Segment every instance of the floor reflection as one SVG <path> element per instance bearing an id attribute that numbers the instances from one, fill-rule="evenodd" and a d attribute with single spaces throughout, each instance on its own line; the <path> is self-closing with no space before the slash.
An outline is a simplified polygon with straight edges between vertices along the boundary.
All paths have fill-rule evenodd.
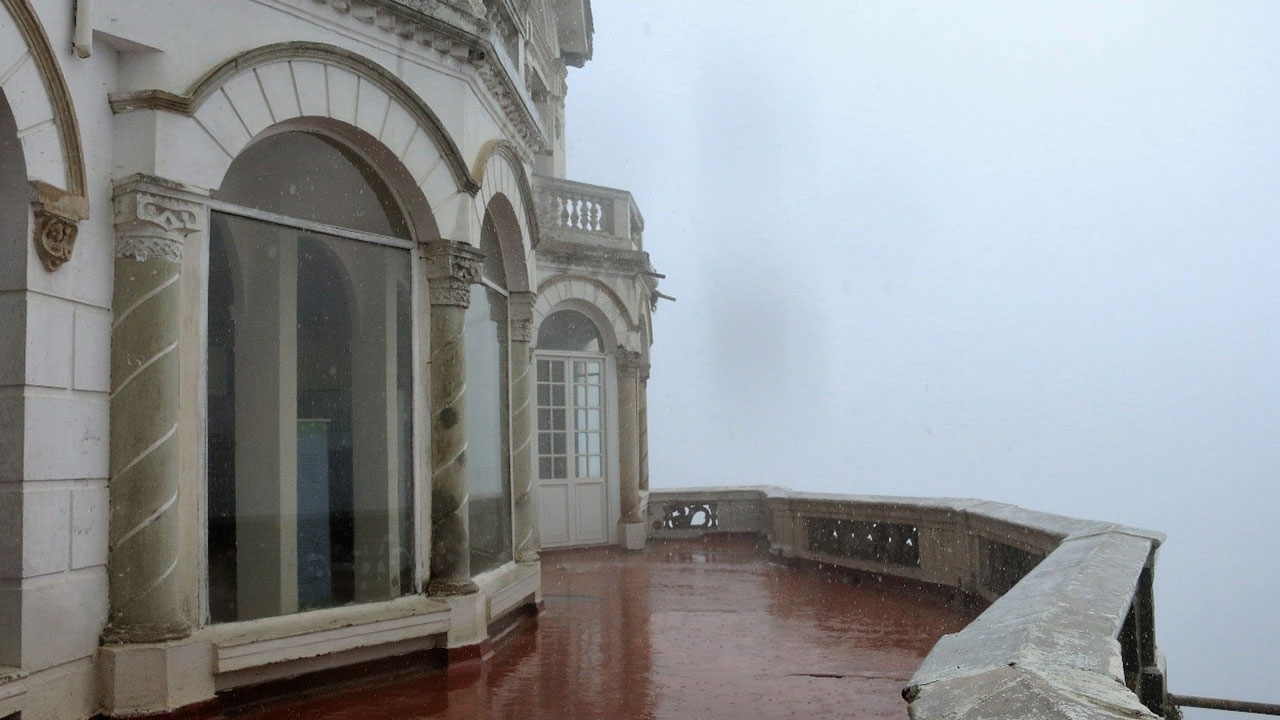
<path id="1" fill-rule="evenodd" d="M 501 640 L 493 661 L 466 669 L 432 672 L 226 716 L 256 720 L 342 720 L 360 718 L 597 718 L 624 719 L 675 718 L 907 717 L 899 691 L 938 636 L 963 628 L 973 613 L 938 596 L 871 581 L 855 582 L 825 574 L 792 569 L 771 562 L 750 539 L 722 539 L 652 543 L 645 553 L 629 553 L 613 548 L 543 553 L 545 614 Z"/>

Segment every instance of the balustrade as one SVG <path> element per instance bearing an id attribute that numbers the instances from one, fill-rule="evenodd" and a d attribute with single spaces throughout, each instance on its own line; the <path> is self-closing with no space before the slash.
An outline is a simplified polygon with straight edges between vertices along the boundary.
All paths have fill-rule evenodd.
<path id="1" fill-rule="evenodd" d="M 626 191 L 553 178 L 537 177 L 534 184 L 538 200 L 539 218 L 544 233 L 565 240 L 586 240 L 611 244 L 634 250 L 641 250 L 641 235 L 643 228 L 643 219 L 630 193 Z"/>

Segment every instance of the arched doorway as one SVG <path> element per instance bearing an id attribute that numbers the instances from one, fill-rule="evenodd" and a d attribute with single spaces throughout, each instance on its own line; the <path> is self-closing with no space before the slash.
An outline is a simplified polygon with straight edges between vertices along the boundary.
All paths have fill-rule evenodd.
<path id="1" fill-rule="evenodd" d="M 547 316 L 539 327 L 535 358 L 538 501 L 542 546 L 549 547 L 607 543 L 613 522 L 610 511 L 610 500 L 607 415 L 608 405 L 605 346 L 598 327 L 586 314 L 572 309 L 561 309 Z"/>

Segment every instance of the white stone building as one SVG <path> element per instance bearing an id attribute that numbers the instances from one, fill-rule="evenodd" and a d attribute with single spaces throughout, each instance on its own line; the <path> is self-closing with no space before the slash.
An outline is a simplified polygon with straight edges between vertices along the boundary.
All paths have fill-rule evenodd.
<path id="1" fill-rule="evenodd" d="M 563 132 L 567 66 L 582 66 L 593 54 L 590 0 L 0 0 L 0 720 L 158 714 L 208 701 L 218 692 L 360 662 L 438 648 L 454 661 L 485 656 L 491 625 L 540 599 L 539 546 L 644 542 L 647 487 L 645 387 L 657 279 L 642 243 L 643 220 L 628 192 L 566 181 Z"/>

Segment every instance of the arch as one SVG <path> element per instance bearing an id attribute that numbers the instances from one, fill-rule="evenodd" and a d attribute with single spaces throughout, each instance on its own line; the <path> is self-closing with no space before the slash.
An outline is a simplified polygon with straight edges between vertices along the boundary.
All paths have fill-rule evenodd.
<path id="1" fill-rule="evenodd" d="M 625 304 L 613 289 L 596 279 L 578 275 L 561 275 L 548 280 L 539 287 L 533 310 L 533 331 L 535 337 L 544 319 L 555 310 L 565 308 L 575 309 L 583 312 L 596 321 L 608 348 L 623 347 L 629 350 L 640 350 L 640 330 L 629 318 Z"/>
<path id="2" fill-rule="evenodd" d="M 85 168 L 79 129 L 70 92 L 49 40 L 38 17 L 27 0 L 0 0 L 0 7 L 7 11 L 10 22 L 0 22 L 0 83 L 8 96 L 22 142 L 29 180 L 61 189 L 81 202 L 84 220 L 87 216 Z"/>
<path id="3" fill-rule="evenodd" d="M 116 115 L 143 110 L 162 111 L 179 117 L 163 153 L 157 153 L 155 173 L 206 188 L 217 188 L 230 163 L 249 143 L 282 124 L 325 122 L 358 130 L 401 163 L 413 185 L 420 190 L 435 218 L 439 234 L 453 238 L 474 238 L 472 201 L 480 189 L 453 139 L 428 105 L 403 80 L 373 61 L 338 47 L 312 42 L 288 42 L 261 47 L 233 57 L 204 75 L 184 96 L 158 89 L 113 96 L 110 103 Z"/>
<path id="4" fill-rule="evenodd" d="M 491 140 L 483 146 L 474 164 L 474 174 L 482 187 L 475 200 L 477 217 L 483 218 L 493 199 L 503 195 L 512 206 L 513 214 L 519 225 L 522 244 L 526 247 L 523 254 L 527 257 L 540 237 L 533 191 L 526 169 L 515 146 L 507 140 Z"/>

